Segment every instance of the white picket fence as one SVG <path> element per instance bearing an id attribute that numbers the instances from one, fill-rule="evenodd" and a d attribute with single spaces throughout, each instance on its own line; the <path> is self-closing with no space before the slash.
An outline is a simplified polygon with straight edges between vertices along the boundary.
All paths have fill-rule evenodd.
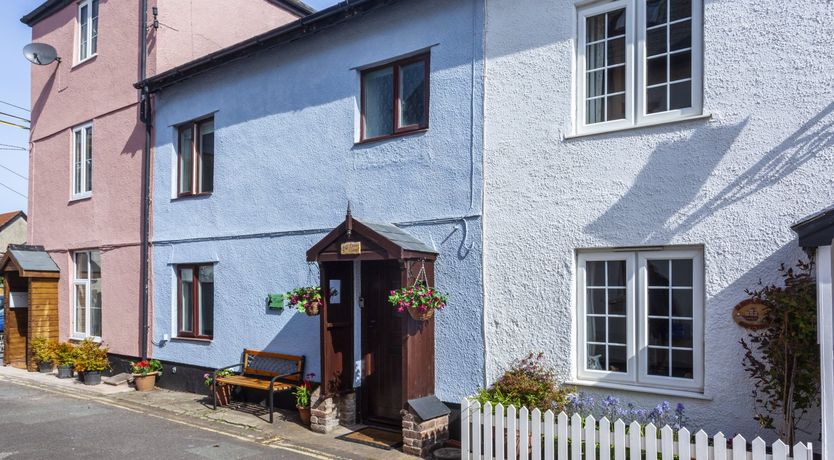
<path id="1" fill-rule="evenodd" d="M 757 436 L 749 449 L 746 439 L 740 435 L 734 437 L 729 446 L 724 435 L 720 432 L 711 438 L 702 430 L 693 435 L 685 428 L 675 431 L 667 425 L 658 430 L 652 423 L 643 428 L 635 421 L 629 426 L 619 419 L 612 423 L 604 417 L 598 421 L 591 415 L 584 419 L 576 413 L 570 418 L 563 412 L 557 415 L 548 409 L 543 415 L 539 409 L 529 411 L 525 406 L 518 410 L 512 406 L 484 404 L 464 399 L 461 406 L 462 458 L 479 460 L 506 459 L 561 460 L 639 460 L 643 459 L 678 460 L 813 460 L 812 444 L 797 443 L 793 448 L 793 457 L 790 447 L 780 441 L 773 443 L 769 454 L 765 441 Z"/>

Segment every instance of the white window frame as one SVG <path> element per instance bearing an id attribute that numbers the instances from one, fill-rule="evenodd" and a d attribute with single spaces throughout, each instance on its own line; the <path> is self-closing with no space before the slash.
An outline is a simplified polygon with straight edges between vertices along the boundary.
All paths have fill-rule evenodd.
<path id="1" fill-rule="evenodd" d="M 91 153 L 87 157 L 87 141 L 86 130 L 92 131 L 90 136 L 92 140 L 92 134 L 93 126 L 91 122 L 76 127 L 72 129 L 71 142 L 71 155 L 70 162 L 71 188 L 70 192 L 71 196 L 71 200 L 83 199 L 92 196 L 92 177 L 88 177 L 87 173 L 86 162 L 92 162 L 92 146 L 89 151 Z M 78 184 L 76 180 L 75 170 L 77 157 L 77 153 L 80 154 L 81 169 L 80 186 L 80 191 L 76 192 Z M 81 140 L 80 153 L 76 152 L 76 136 L 81 136 Z M 92 163 L 89 171 L 92 175 Z"/>
<path id="2" fill-rule="evenodd" d="M 577 7 L 576 63 L 574 71 L 575 99 L 575 109 L 574 132 L 578 135 L 600 133 L 672 122 L 703 115 L 703 0 L 692 0 L 692 43 L 691 54 L 692 92 L 690 108 L 673 110 L 652 114 L 646 112 L 647 105 L 645 84 L 647 72 L 646 45 L 646 0 L 621 0 L 616 2 L 604 3 L 595 2 L 588 6 Z M 587 113 L 586 96 L 587 92 L 586 63 L 586 18 L 621 8 L 626 8 L 626 119 L 587 124 Z"/>
<path id="3" fill-rule="evenodd" d="M 98 39 L 97 24 L 98 16 L 93 16 L 93 3 L 99 0 L 82 0 L 78 2 L 76 20 L 76 36 L 75 57 L 76 65 L 88 61 L 97 55 L 98 45 L 94 51 L 92 45 L 94 32 L 93 22 L 96 21 L 96 39 Z M 84 6 L 86 9 L 87 30 L 85 35 L 82 29 L 82 13 Z M 86 56 L 82 58 L 82 50 L 86 52 Z M 82 45 L 82 40 L 86 40 L 86 45 Z"/>
<path id="4" fill-rule="evenodd" d="M 653 249 L 651 250 L 589 251 L 579 252 L 577 258 L 577 313 L 575 326 L 577 340 L 574 345 L 576 360 L 576 376 L 580 382 L 607 382 L 639 387 L 689 391 L 702 393 L 704 388 L 704 276 L 703 253 L 702 249 Z M 655 376 L 648 375 L 648 313 L 647 309 L 648 289 L 648 273 L 646 268 L 648 259 L 691 259 L 693 263 L 693 284 L 692 288 L 693 302 L 693 379 Z M 586 261 L 626 260 L 627 283 L 627 319 L 629 326 L 627 333 L 628 372 L 624 373 L 591 370 L 587 369 L 586 327 Z"/>
<path id="5" fill-rule="evenodd" d="M 82 340 L 87 338 L 91 338 L 96 341 L 101 341 L 101 336 L 96 336 L 90 335 L 91 327 L 91 301 L 92 297 L 91 284 L 92 265 L 91 258 L 92 253 L 99 252 L 99 261 L 100 259 L 100 251 L 94 250 L 80 250 L 72 253 L 71 261 L 73 274 L 71 292 L 71 310 L 70 314 L 71 324 L 71 338 L 75 340 Z M 85 292 L 85 320 L 84 331 L 79 331 L 76 319 L 77 296 L 76 291 L 77 286 L 84 286 Z M 84 279 L 78 278 L 77 265 L 77 257 L 81 254 L 87 254 L 87 269 L 88 277 Z M 102 272 L 104 268 L 100 266 Z M 101 277 L 98 281 L 101 282 Z"/>

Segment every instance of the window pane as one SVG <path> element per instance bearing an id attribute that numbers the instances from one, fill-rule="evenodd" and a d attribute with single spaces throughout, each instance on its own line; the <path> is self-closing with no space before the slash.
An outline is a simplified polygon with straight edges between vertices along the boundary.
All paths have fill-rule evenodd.
<path id="1" fill-rule="evenodd" d="M 88 6 L 84 5 L 79 9 L 80 30 L 79 39 L 80 37 L 79 54 L 79 59 L 82 60 L 87 58 L 88 54 L 87 45 L 88 43 L 87 39 L 88 35 Z"/>
<path id="2" fill-rule="evenodd" d="M 649 319 L 648 341 L 649 345 L 665 346 L 669 346 L 669 321 L 666 319 L 653 319 Z"/>
<path id="3" fill-rule="evenodd" d="M 606 286 L 605 272 L 606 266 L 606 261 L 588 261 L 586 264 L 586 286 Z"/>
<path id="4" fill-rule="evenodd" d="M 607 261 L 608 275 L 608 279 L 607 286 L 619 286 L 626 287 L 626 261 Z"/>
<path id="5" fill-rule="evenodd" d="M 679 287 L 690 287 L 694 284 L 692 283 L 693 271 L 693 261 L 690 259 L 676 259 L 672 261 L 672 285 Z"/>
<path id="6" fill-rule="evenodd" d="M 648 375 L 668 376 L 670 375 L 669 368 L 669 360 L 670 350 L 663 348 L 648 348 Z"/>
<path id="7" fill-rule="evenodd" d="M 199 269 L 199 294 L 200 298 L 199 319 L 199 335 L 208 336 L 213 336 L 214 297 L 213 266 L 201 266 Z"/>
<path id="8" fill-rule="evenodd" d="M 607 99 L 607 120 L 617 120 L 625 118 L 625 95 L 621 94 L 622 95 L 610 96 Z"/>
<path id="9" fill-rule="evenodd" d="M 651 56 L 664 53 L 667 51 L 666 46 L 667 46 L 666 27 L 661 27 L 647 31 L 646 42 L 647 56 Z"/>
<path id="10" fill-rule="evenodd" d="M 608 41 L 608 46 L 607 65 L 625 64 L 625 51 L 626 47 L 625 42 L 625 37 Z"/>
<path id="11" fill-rule="evenodd" d="M 209 120 L 199 124 L 199 151 L 200 187 L 199 191 L 202 193 L 213 192 L 214 149 L 214 124 L 213 120 Z"/>
<path id="12" fill-rule="evenodd" d="M 667 58 L 665 55 L 647 60 L 647 85 L 653 85 L 667 82 Z M 665 88 L 663 88 L 664 95 L 665 97 Z"/>
<path id="13" fill-rule="evenodd" d="M 83 145 L 82 131 L 75 131 L 74 134 L 75 145 L 73 162 L 74 184 L 73 190 L 74 194 L 80 194 L 82 190 L 82 179 L 83 157 L 82 153 Z"/>
<path id="14" fill-rule="evenodd" d="M 626 18 L 625 9 L 620 9 L 608 13 L 608 38 L 614 37 L 620 35 L 624 35 L 626 32 Z"/>
<path id="15" fill-rule="evenodd" d="M 678 347 L 691 348 L 693 345 L 693 322 L 690 320 L 672 320 L 671 329 L 672 327 L 672 347 Z"/>
<path id="16" fill-rule="evenodd" d="M 75 287 L 75 332 L 82 334 L 86 334 L 86 284 L 77 284 Z"/>
<path id="17" fill-rule="evenodd" d="M 179 193 L 192 192 L 193 171 L 192 148 L 192 128 L 189 126 L 180 129 L 179 140 L 179 167 L 180 171 L 179 184 Z"/>
<path id="18" fill-rule="evenodd" d="M 91 21 L 92 25 L 91 38 L 91 54 L 97 54 L 97 40 L 98 24 L 98 20 L 99 0 L 93 0 L 91 4 L 92 6 L 92 16 Z"/>
<path id="19" fill-rule="evenodd" d="M 670 51 L 674 51 L 691 47 L 691 20 L 681 22 L 670 25 L 669 40 Z"/>
<path id="20" fill-rule="evenodd" d="M 600 122 L 605 121 L 604 115 L 605 103 L 605 98 L 598 98 L 596 99 L 592 99 L 587 101 L 587 109 L 586 123 L 591 124 Z"/>
<path id="21" fill-rule="evenodd" d="M 180 308 L 181 330 L 188 332 L 193 332 L 193 278 L 194 273 L 192 269 L 188 268 L 189 269 L 181 269 L 180 274 L 181 282 L 180 287 L 181 293 Z"/>
<path id="22" fill-rule="evenodd" d="M 667 14 L 666 10 L 667 6 L 667 0 L 646 0 L 646 21 L 647 27 L 651 27 L 657 25 L 665 23 L 667 20 Z"/>
<path id="23" fill-rule="evenodd" d="M 669 260 L 647 260 L 647 268 L 649 276 L 649 286 L 669 286 Z"/>
<path id="24" fill-rule="evenodd" d="M 88 255 L 90 253 L 84 252 L 77 252 L 76 255 L 76 279 L 85 280 L 89 278 Z"/>
<path id="25" fill-rule="evenodd" d="M 587 288 L 587 313 L 592 314 L 606 314 L 605 305 L 605 289 L 601 289 Z"/>
<path id="26" fill-rule="evenodd" d="M 597 43 L 595 44 L 587 45 L 586 50 L 586 68 L 589 70 L 597 69 L 605 66 L 605 43 Z"/>
<path id="27" fill-rule="evenodd" d="M 593 42 L 605 39 L 605 14 L 589 17 L 586 20 L 586 42 Z"/>
<path id="28" fill-rule="evenodd" d="M 625 83 L 626 79 L 625 70 L 625 66 L 620 66 L 611 68 L 607 69 L 608 85 L 607 93 L 616 93 L 625 91 Z M 609 97 L 609 106 L 610 106 L 611 99 Z M 623 96 L 623 105 L 625 100 Z M 610 115 L 608 119 L 611 119 Z"/>
<path id="29" fill-rule="evenodd" d="M 423 124 L 425 107 L 425 61 L 421 61 L 413 63 L 400 67 L 400 115 L 399 126 L 419 125 Z"/>
<path id="30" fill-rule="evenodd" d="M 688 350 L 672 350 L 672 360 L 673 364 L 672 373 L 673 377 L 693 379 L 693 352 Z"/>
<path id="31" fill-rule="evenodd" d="M 96 280 L 101 278 L 101 257 L 99 251 L 90 251 L 90 265 L 91 271 L 90 276 L 91 280 Z"/>
<path id="32" fill-rule="evenodd" d="M 363 77 L 364 111 L 364 138 L 371 138 L 393 133 L 393 71 L 392 67 L 365 73 Z"/>
<path id="33" fill-rule="evenodd" d="M 662 112 L 667 110 L 667 88 L 666 85 L 654 88 L 647 89 L 647 113 L 653 113 Z"/>
<path id="34" fill-rule="evenodd" d="M 608 317 L 608 343 L 623 344 L 624 346 L 627 342 L 627 323 L 626 318 L 618 317 Z"/>
<path id="35" fill-rule="evenodd" d="M 624 373 L 627 372 L 627 350 L 625 346 L 608 346 L 608 371 L 613 372 L 620 372 Z"/>
<path id="36" fill-rule="evenodd" d="M 670 109 L 678 109 L 691 107 L 691 81 L 685 81 L 683 82 L 677 83 L 670 85 Z"/>
<path id="37" fill-rule="evenodd" d="M 90 330 L 89 335 L 99 337 L 102 335 L 101 320 L 101 302 L 102 298 L 101 289 L 101 280 L 95 280 L 90 283 Z"/>
<path id="38" fill-rule="evenodd" d="M 587 363 L 587 369 L 592 370 L 605 370 L 607 361 L 606 346 L 602 345 L 588 344 Z"/>
<path id="39" fill-rule="evenodd" d="M 669 294 L 666 288 L 656 289 L 648 288 L 648 311 L 650 316 L 669 316 Z"/>
<path id="40" fill-rule="evenodd" d="M 88 127 L 85 131 L 85 169 L 86 167 L 85 175 L 86 173 L 84 191 L 88 192 L 92 190 L 92 127 Z"/>
<path id="41" fill-rule="evenodd" d="M 606 317 L 587 317 L 587 340 L 591 342 L 606 343 Z"/>
<path id="42" fill-rule="evenodd" d="M 603 70 L 588 72 L 587 79 L 588 83 L 587 84 L 588 92 L 587 96 L 590 97 L 600 96 L 605 94 L 605 71 Z"/>
<path id="43" fill-rule="evenodd" d="M 692 290 L 686 289 L 674 289 L 672 292 L 672 316 L 681 317 L 692 317 L 693 307 Z"/>
<path id="44" fill-rule="evenodd" d="M 608 314 L 619 315 L 626 315 L 626 289 L 608 289 Z"/>
<path id="45" fill-rule="evenodd" d="M 670 20 L 674 21 L 677 20 L 689 17 L 691 17 L 692 13 L 692 9 L 691 0 L 670 0 L 671 4 L 670 15 Z"/>
<path id="46" fill-rule="evenodd" d="M 684 52 L 678 53 L 670 55 L 670 80 L 672 81 L 692 78 L 691 77 L 691 51 Z"/>

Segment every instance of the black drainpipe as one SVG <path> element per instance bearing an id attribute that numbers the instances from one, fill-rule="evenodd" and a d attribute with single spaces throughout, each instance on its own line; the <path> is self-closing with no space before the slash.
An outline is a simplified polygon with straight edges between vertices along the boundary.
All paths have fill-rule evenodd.
<path id="1" fill-rule="evenodd" d="M 150 180 L 150 152 L 152 120 L 151 110 L 150 95 L 147 87 L 142 87 L 140 101 L 140 120 L 145 124 L 145 140 L 142 158 L 142 175 L 141 246 L 140 280 L 141 296 L 141 317 L 140 336 L 141 358 L 147 359 L 149 323 L 148 318 L 149 307 L 148 309 L 149 294 L 148 283 L 149 232 Z M 140 41 L 140 69 L 139 81 L 144 81 L 146 77 L 147 67 L 147 0 L 141 0 Z"/>

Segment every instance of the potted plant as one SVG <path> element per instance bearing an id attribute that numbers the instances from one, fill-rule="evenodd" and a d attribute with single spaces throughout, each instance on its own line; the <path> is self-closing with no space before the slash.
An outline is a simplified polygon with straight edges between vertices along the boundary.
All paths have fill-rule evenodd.
<path id="1" fill-rule="evenodd" d="M 419 321 L 425 321 L 432 318 L 436 310 L 441 310 L 446 307 L 447 295 L 427 286 L 426 282 L 420 281 L 410 287 L 406 287 L 391 291 L 388 300 L 400 312 L 407 310 L 412 318 Z"/>
<path id="2" fill-rule="evenodd" d="M 75 363 L 76 353 L 76 348 L 72 343 L 66 342 L 61 342 L 56 345 L 54 353 L 58 371 L 58 378 L 73 378 L 73 368 Z"/>
<path id="3" fill-rule="evenodd" d="M 155 386 L 156 379 L 162 372 L 162 366 L 161 362 L 155 359 L 143 360 L 136 362 L 131 362 L 131 371 L 137 391 L 143 392 L 152 391 Z"/>
<path id="4" fill-rule="evenodd" d="M 305 313 L 309 316 L 315 316 L 319 314 L 323 299 L 320 286 L 303 287 L 297 288 L 282 295 L 287 307 L 296 308 L 297 311 Z M 338 295 L 335 289 L 330 291 L 330 296 Z"/>
<path id="5" fill-rule="evenodd" d="M 79 344 L 74 366 L 76 372 L 83 373 L 84 385 L 97 385 L 101 383 L 101 376 L 104 371 L 110 368 L 108 357 L 108 348 L 102 346 L 91 339 L 87 338 Z"/>
<path id="6" fill-rule="evenodd" d="M 231 400 L 231 386 L 219 382 L 217 385 L 213 385 L 214 381 L 213 380 L 212 373 L 204 373 L 204 384 L 215 391 L 217 403 L 220 406 L 224 406 L 229 404 Z M 217 372 L 217 377 L 224 377 L 233 375 L 233 370 L 222 370 Z"/>
<path id="7" fill-rule="evenodd" d="M 302 424 L 306 426 L 310 426 L 311 416 L 311 395 L 313 388 L 312 378 L 316 377 L 314 373 L 308 373 L 306 376 L 302 384 L 294 389 L 293 393 L 296 399 L 296 404 Z"/>
<path id="8" fill-rule="evenodd" d="M 38 337 L 33 339 L 30 346 L 33 359 L 37 363 L 38 369 L 40 373 L 51 373 L 53 369 L 54 354 L 55 346 L 54 342 L 42 337 Z"/>

